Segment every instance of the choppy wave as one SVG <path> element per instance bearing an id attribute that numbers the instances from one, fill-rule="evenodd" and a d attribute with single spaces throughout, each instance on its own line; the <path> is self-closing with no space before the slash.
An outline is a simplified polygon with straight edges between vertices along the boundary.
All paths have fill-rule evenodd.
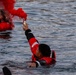
<path id="1" fill-rule="evenodd" d="M 76 0 L 15 0 L 18 1 L 25 2 L 23 1 L 30 2 L 36 1 L 41 2 L 75 2 Z"/>

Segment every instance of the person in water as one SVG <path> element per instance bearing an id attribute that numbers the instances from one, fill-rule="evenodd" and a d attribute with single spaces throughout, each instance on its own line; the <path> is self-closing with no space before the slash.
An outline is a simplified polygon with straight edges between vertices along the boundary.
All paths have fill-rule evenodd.
<path id="1" fill-rule="evenodd" d="M 6 11 L 2 9 L 0 9 L 0 31 L 12 30 L 14 26 L 12 22 L 12 18 L 11 20 L 9 13 Z"/>
<path id="2" fill-rule="evenodd" d="M 7 22 L 11 24 L 11 20 L 9 16 L 6 11 L 5 11 L 2 9 L 0 9 L 0 23 L 3 22 Z"/>
<path id="3" fill-rule="evenodd" d="M 56 60 L 56 58 L 55 51 L 50 49 L 50 47 L 46 44 L 40 44 L 31 31 L 31 29 L 29 29 L 28 25 L 24 20 L 23 25 L 23 29 L 25 32 L 25 34 L 30 46 L 32 54 L 32 62 L 28 63 L 28 66 L 31 67 L 45 66 L 49 66 L 53 64 L 55 64 Z"/>

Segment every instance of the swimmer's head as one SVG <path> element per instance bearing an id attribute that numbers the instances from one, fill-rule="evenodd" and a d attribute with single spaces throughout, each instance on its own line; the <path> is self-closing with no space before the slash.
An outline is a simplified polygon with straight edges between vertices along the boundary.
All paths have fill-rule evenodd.
<path id="1" fill-rule="evenodd" d="M 36 56 L 41 58 L 42 57 L 50 57 L 51 53 L 51 50 L 49 46 L 45 44 L 40 44 L 38 50 L 36 52 Z"/>

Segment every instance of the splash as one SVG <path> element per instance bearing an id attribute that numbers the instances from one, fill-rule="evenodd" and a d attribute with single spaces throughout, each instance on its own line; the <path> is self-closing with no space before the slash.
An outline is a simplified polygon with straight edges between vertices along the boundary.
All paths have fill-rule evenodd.
<path id="1" fill-rule="evenodd" d="M 14 0 L 0 0 L 0 8 L 7 10 L 11 15 L 20 17 L 25 19 L 26 20 L 27 19 L 27 15 L 26 12 L 24 12 L 22 8 L 15 9 L 14 6 L 14 5 L 16 1 Z"/>

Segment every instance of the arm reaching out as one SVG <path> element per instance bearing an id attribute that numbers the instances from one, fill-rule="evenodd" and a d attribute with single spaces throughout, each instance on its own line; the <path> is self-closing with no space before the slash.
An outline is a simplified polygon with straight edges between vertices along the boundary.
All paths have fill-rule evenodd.
<path id="1" fill-rule="evenodd" d="M 27 23 L 25 22 L 27 21 L 23 21 L 23 29 L 25 32 L 26 37 L 29 43 L 31 50 L 32 53 L 35 54 L 39 44 L 37 40 L 29 28 Z"/>

